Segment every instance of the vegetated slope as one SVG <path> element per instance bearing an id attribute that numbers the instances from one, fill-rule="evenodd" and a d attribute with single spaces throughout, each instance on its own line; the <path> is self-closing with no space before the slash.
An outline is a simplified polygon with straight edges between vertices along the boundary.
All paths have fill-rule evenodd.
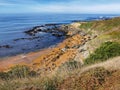
<path id="1" fill-rule="evenodd" d="M 82 30 L 91 35 L 92 35 L 96 34 L 97 36 L 98 37 L 86 43 L 87 48 L 88 46 L 88 51 L 90 51 L 90 55 L 85 59 L 85 64 L 92 64 L 97 63 L 99 64 L 97 64 L 90 66 L 87 67 L 80 70 L 80 72 L 76 72 L 80 74 L 82 73 L 82 75 L 76 75 L 76 74 L 71 77 L 67 78 L 62 84 L 59 89 L 62 90 L 99 90 L 119 90 L 120 84 L 120 70 L 119 66 L 120 64 L 119 62 L 120 58 L 113 59 L 110 61 L 104 62 L 102 61 L 108 60 L 108 59 L 113 57 L 120 56 L 120 18 L 118 17 L 119 18 L 114 18 L 109 20 L 105 20 L 88 22 L 83 22 L 80 27 L 81 29 Z M 112 68 L 107 68 L 107 70 L 99 68 L 95 68 L 100 66 L 101 67 L 110 67 Z M 90 69 L 93 68 L 93 70 L 88 71 L 86 71 Z M 102 62 L 100 64 L 97 62 Z M 115 68 L 117 69 L 114 69 Z"/>
<path id="2" fill-rule="evenodd" d="M 80 27 L 81 29 L 82 30 L 91 35 L 92 35 L 96 34 L 97 36 L 96 38 L 86 43 L 86 47 L 88 47 L 88 51 L 90 51 L 90 53 L 88 57 L 87 57 L 84 62 L 88 66 L 77 71 L 75 71 L 73 75 L 65 79 L 59 87 L 59 90 L 97 90 L 119 90 L 120 88 L 120 67 L 119 69 L 120 61 L 120 57 L 115 58 L 112 57 L 120 56 L 120 19 L 119 17 L 117 18 L 113 18 L 113 19 L 97 21 L 87 22 L 82 22 Z M 94 64 L 90 66 L 88 64 Z M 110 58 L 114 58 L 113 59 L 109 60 Z M 98 62 L 102 62 L 103 63 L 98 63 Z M 95 64 L 96 63 L 98 64 Z"/>
<path id="3" fill-rule="evenodd" d="M 97 68 L 95 68 L 83 73 L 79 76 L 74 75 L 64 80 L 60 86 L 59 86 L 58 90 L 119 90 L 120 88 L 120 70 L 107 70 L 101 67 Z"/>
<path id="4" fill-rule="evenodd" d="M 100 32 L 99 35 L 101 33 L 110 32 L 114 30 L 116 30 L 120 29 L 120 17 L 115 17 L 117 18 L 114 18 L 106 20 L 101 20 L 95 21 L 85 22 L 81 24 L 80 28 L 86 30 L 90 31 L 88 30 L 92 29 L 90 30 Z"/>
<path id="5" fill-rule="evenodd" d="M 80 29 L 84 31 L 92 36 L 92 35 L 96 35 L 97 37 L 94 39 L 88 42 L 87 42 L 86 46 L 87 46 L 90 53 L 93 53 L 96 49 L 96 48 L 100 47 L 101 44 L 108 41 L 115 42 L 116 42 L 120 43 L 120 17 L 115 17 L 117 18 L 114 18 L 106 20 L 93 21 L 87 22 L 82 22 L 80 28 Z"/>
<path id="6" fill-rule="evenodd" d="M 106 20 L 94 21 L 83 23 L 81 24 L 80 28 L 83 30 L 87 31 L 89 33 L 94 34 L 98 34 L 99 36 L 98 35 L 99 39 L 101 36 L 102 39 L 106 38 L 118 41 L 120 41 L 119 39 L 120 37 L 120 17 L 115 17 L 117 18 L 114 18 Z"/>
<path id="7" fill-rule="evenodd" d="M 104 61 L 108 59 L 113 57 L 120 56 L 120 43 L 114 42 L 109 42 L 111 41 L 103 43 L 100 45 L 101 46 L 97 48 L 94 52 L 95 53 L 90 54 L 89 57 L 88 56 L 85 60 L 85 64 L 93 64 L 99 62 Z"/>
<path id="8" fill-rule="evenodd" d="M 120 66 L 119 68 L 120 62 L 120 57 L 116 57 L 116 58 L 111 59 L 102 63 L 100 63 L 81 68 L 75 65 L 79 65 L 79 63 L 73 62 L 67 63 L 67 67 L 66 65 L 65 69 L 62 69 L 62 73 L 60 70 L 53 72 L 52 72 L 49 74 L 38 75 L 37 77 L 33 77 L 27 76 L 26 78 L 25 68 L 21 69 L 24 71 L 23 72 L 20 76 L 20 73 L 18 72 L 22 72 L 23 71 L 16 72 L 13 72 L 14 75 L 17 75 L 17 77 L 12 77 L 9 79 L 5 78 L 8 80 L 4 81 L 1 81 L 0 88 L 0 90 L 119 90 L 120 84 Z M 13 71 L 18 69 L 16 69 L 14 67 Z"/>

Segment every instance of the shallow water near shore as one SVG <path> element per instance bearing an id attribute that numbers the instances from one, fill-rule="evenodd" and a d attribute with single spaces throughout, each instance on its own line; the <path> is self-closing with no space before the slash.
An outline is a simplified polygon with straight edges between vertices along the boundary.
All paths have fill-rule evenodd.
<path id="1" fill-rule="evenodd" d="M 42 32 L 37 33 L 35 36 L 31 36 L 24 33 L 24 31 L 30 30 L 32 28 L 36 26 L 38 26 L 46 24 L 61 24 L 59 25 L 71 23 L 73 21 L 79 21 L 96 20 L 106 18 L 117 16 L 119 15 L 111 15 L 93 14 L 11 14 L 7 15 L 5 14 L 1 14 L 0 17 L 0 57 L 11 56 L 16 55 L 22 53 L 27 53 L 33 51 L 35 51 L 55 45 L 65 39 L 63 38 L 65 37 L 58 37 L 54 36 L 50 33 Z"/>

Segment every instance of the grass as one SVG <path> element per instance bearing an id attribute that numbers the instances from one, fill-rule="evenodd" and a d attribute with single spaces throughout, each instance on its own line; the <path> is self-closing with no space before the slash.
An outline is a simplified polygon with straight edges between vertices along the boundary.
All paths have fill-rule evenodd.
<path id="1" fill-rule="evenodd" d="M 18 78 L 23 78 L 32 77 L 37 75 L 35 71 L 31 71 L 30 68 L 24 65 L 17 65 L 13 67 L 11 67 L 11 69 L 7 72 L 0 72 L 0 79 L 6 80 Z"/>
<path id="2" fill-rule="evenodd" d="M 39 75 L 36 77 L 25 77 L 15 78 L 4 80 L 0 80 L 1 84 L 0 85 L 0 90 L 63 90 L 61 89 L 70 90 L 98 90 L 99 88 L 104 88 L 103 86 L 111 82 L 107 79 L 115 78 L 112 80 L 116 80 L 117 81 L 113 84 L 116 84 L 117 86 L 119 78 L 119 71 L 114 71 L 108 70 L 102 67 L 100 67 L 94 68 L 89 70 L 89 69 L 81 74 L 80 75 L 78 74 L 81 69 L 81 64 L 79 62 L 72 60 L 74 61 L 66 62 L 60 67 L 56 71 L 52 72 L 49 74 Z M 64 71 L 60 73 L 60 68 L 62 70 Z M 115 77 L 112 77 L 113 73 Z M 65 65 L 65 69 L 61 68 L 64 67 Z M 118 77 L 115 76 L 117 76 L 118 74 Z M 19 70 L 21 70 L 20 68 Z M 116 79 L 117 77 L 118 79 Z M 105 89 L 101 89 L 103 90 Z M 114 74 L 115 73 L 117 74 Z"/>
<path id="3" fill-rule="evenodd" d="M 80 28 L 85 29 L 91 29 L 94 23 L 92 22 L 84 22 L 86 23 L 82 23 L 80 27 Z"/>
<path id="4" fill-rule="evenodd" d="M 118 90 L 114 87 L 115 85 L 117 89 L 119 86 L 116 85 L 118 85 L 120 84 L 118 84 L 120 79 L 118 78 L 120 78 L 119 74 L 120 74 L 118 69 L 118 71 L 114 70 L 106 70 L 105 68 L 101 67 L 96 67 L 98 68 L 94 68 L 89 70 L 85 72 L 80 75 L 76 76 L 74 75 L 65 79 L 59 87 L 59 89 L 57 90 L 111 90 L 109 89 L 114 90 Z M 113 76 L 116 75 L 116 77 Z"/>
<path id="5" fill-rule="evenodd" d="M 116 31 L 111 32 L 105 35 L 109 35 L 109 37 L 111 37 L 113 39 L 118 39 L 119 41 L 120 37 L 120 30 L 116 30 Z"/>
<path id="6" fill-rule="evenodd" d="M 68 61 L 62 64 L 59 68 L 59 72 L 63 70 L 64 69 L 68 70 L 66 71 L 71 71 L 78 68 L 81 68 L 82 66 L 80 62 L 72 60 L 71 60 L 69 61 Z"/>
<path id="7" fill-rule="evenodd" d="M 118 18 L 113 18 L 108 20 L 94 21 L 82 23 L 80 27 L 81 29 L 86 30 L 90 30 L 88 29 L 96 31 L 100 33 L 101 32 L 102 33 L 110 31 L 117 28 L 120 28 L 120 18 L 116 17 Z"/>
<path id="8" fill-rule="evenodd" d="M 35 73 L 36 75 L 32 75 L 31 77 L 31 72 L 29 68 L 26 66 L 21 66 L 17 65 L 17 66 L 11 68 L 10 71 L 6 72 L 1 72 L 0 77 L 1 77 L 0 80 L 2 84 L 0 84 L 0 90 L 15 90 L 19 89 L 26 90 L 32 90 L 30 89 L 37 90 L 56 90 L 59 85 L 65 78 L 71 75 L 70 73 L 71 73 L 77 69 L 80 69 L 78 68 L 82 65 L 79 62 L 72 60 L 70 61 L 69 61 L 65 63 L 56 70 L 58 71 L 52 72 L 47 74 L 47 73 L 43 75 L 44 74 L 37 75 L 37 72 Z"/>
<path id="9" fill-rule="evenodd" d="M 104 61 L 108 59 L 113 57 L 120 56 L 120 44 L 116 42 L 107 42 L 103 43 L 100 47 L 96 49 L 94 53 L 93 53 L 85 60 L 85 64 L 93 64 L 99 62 Z"/>

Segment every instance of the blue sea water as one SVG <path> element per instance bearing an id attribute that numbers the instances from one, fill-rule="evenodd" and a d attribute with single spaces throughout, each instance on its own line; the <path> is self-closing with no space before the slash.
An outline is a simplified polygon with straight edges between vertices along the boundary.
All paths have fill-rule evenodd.
<path id="1" fill-rule="evenodd" d="M 10 49 L 0 48 L 0 57 L 5 56 L 13 55 L 21 53 L 33 51 L 38 49 L 42 49 L 43 48 L 48 47 L 57 43 L 61 41 L 61 39 L 57 38 L 45 33 L 40 33 L 39 35 L 44 38 L 42 38 L 39 43 L 36 41 L 21 41 L 16 43 L 12 41 L 14 39 L 26 37 L 30 37 L 23 33 L 23 32 L 30 29 L 31 28 L 35 26 L 37 26 L 47 24 L 56 24 L 54 23 L 63 24 L 70 23 L 77 20 L 78 21 L 91 20 L 95 20 L 103 18 L 103 17 L 106 18 L 118 16 L 120 15 L 100 14 L 32 14 L 28 13 L 30 14 L 0 14 L 0 45 L 5 45 L 9 44 L 15 48 Z M 39 47 L 40 48 L 34 49 L 37 47 L 33 44 L 31 43 L 38 43 Z M 26 50 L 24 51 L 20 50 L 23 48 Z M 27 46 L 29 43 L 29 47 Z"/>
<path id="2" fill-rule="evenodd" d="M 95 19 L 102 17 L 109 17 L 118 16 L 116 15 L 107 15 L 103 14 L 105 15 L 99 14 L 3 14 L 1 15 L 0 16 L 0 40 L 12 40 L 10 39 L 21 37 L 21 33 L 26 30 L 34 26 L 41 25 L 41 24 L 56 23 L 70 23 L 71 21 L 78 20 L 84 20 L 93 19 L 97 18 Z"/>

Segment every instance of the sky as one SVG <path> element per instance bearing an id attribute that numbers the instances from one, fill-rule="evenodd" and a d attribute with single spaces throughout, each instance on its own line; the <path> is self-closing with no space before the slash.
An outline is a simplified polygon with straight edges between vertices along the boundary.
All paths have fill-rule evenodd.
<path id="1" fill-rule="evenodd" d="M 96 14 L 94 13 L 107 14 L 120 14 L 120 0 L 0 0 L 0 13 L 88 13 L 92 14 L 92 13 Z"/>

